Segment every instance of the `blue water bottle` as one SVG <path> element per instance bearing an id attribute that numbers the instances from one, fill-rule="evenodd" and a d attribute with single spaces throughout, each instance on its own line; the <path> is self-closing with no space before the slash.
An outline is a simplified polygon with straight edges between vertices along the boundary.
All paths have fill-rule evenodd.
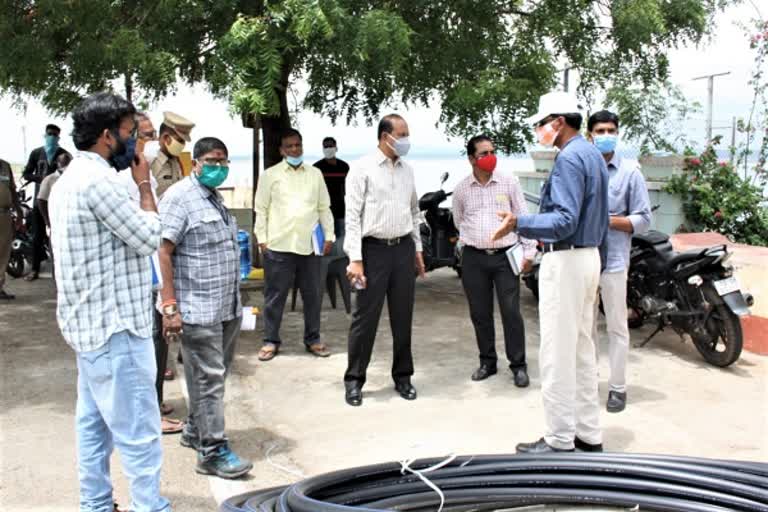
<path id="1" fill-rule="evenodd" d="M 240 274 L 241 280 L 246 280 L 251 271 L 250 241 L 248 232 L 244 230 L 238 230 L 238 242 L 240 250 Z"/>

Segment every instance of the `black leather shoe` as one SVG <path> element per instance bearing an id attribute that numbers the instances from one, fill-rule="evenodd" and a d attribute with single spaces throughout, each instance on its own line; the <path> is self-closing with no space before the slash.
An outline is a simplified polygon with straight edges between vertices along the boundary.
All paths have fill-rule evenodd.
<path id="1" fill-rule="evenodd" d="M 519 368 L 517 369 L 512 369 L 514 377 L 514 382 L 515 386 L 522 388 L 528 387 L 530 383 L 526 368 Z"/>
<path id="2" fill-rule="evenodd" d="M 485 364 L 481 364 L 479 368 L 472 374 L 471 379 L 473 381 L 480 381 L 484 380 L 493 375 L 497 374 L 497 367 Z"/>
<path id="3" fill-rule="evenodd" d="M 415 400 L 417 397 L 417 392 L 415 388 L 409 383 L 401 383 L 395 385 L 395 390 L 399 393 L 401 397 L 407 400 Z"/>
<path id="4" fill-rule="evenodd" d="M 603 452 L 603 447 L 601 443 L 595 444 L 591 444 L 586 442 L 582 440 L 577 436 L 574 441 L 576 451 L 587 452 Z"/>
<path id="5" fill-rule="evenodd" d="M 611 413 L 616 413 L 620 412 L 624 410 L 626 406 L 627 393 L 625 392 L 610 391 L 609 394 L 606 407 L 607 411 Z"/>
<path id="6" fill-rule="evenodd" d="M 358 387 L 351 387 L 346 390 L 345 395 L 345 399 L 347 403 L 351 406 L 357 407 L 362 405 L 362 390 Z"/>
<path id="7" fill-rule="evenodd" d="M 537 455 L 540 454 L 566 452 L 574 452 L 574 449 L 557 449 L 547 444 L 543 437 L 537 441 L 532 443 L 519 443 L 516 448 L 517 453 L 524 453 Z"/>

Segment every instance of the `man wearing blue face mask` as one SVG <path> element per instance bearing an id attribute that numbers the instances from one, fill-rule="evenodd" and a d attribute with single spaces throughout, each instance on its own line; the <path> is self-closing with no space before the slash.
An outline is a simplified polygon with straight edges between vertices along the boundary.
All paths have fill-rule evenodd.
<path id="1" fill-rule="evenodd" d="M 313 231 L 318 222 L 324 234 L 324 247 L 320 248 L 325 255 L 329 254 L 335 240 L 334 223 L 328 190 L 320 170 L 304 162 L 302 136 L 297 130 L 287 129 L 281 136 L 280 152 L 284 160 L 266 170 L 260 178 L 254 202 L 255 218 L 254 231 L 263 254 L 265 275 L 264 342 L 258 356 L 261 361 L 269 361 L 277 355 L 281 346 L 280 327 L 288 293 L 296 281 L 301 294 L 304 314 L 304 344 L 308 352 L 318 357 L 329 357 L 330 351 L 320 336 L 321 258 L 316 256 L 313 246 Z"/>
<path id="2" fill-rule="evenodd" d="M 38 280 L 41 263 L 46 257 L 45 251 L 46 233 L 46 222 L 37 205 L 37 198 L 42 180 L 57 170 L 56 159 L 63 154 L 70 155 L 67 151 L 59 146 L 60 128 L 54 124 L 47 124 L 45 132 L 45 145 L 35 149 L 31 152 L 23 173 L 24 180 L 35 183 L 32 224 L 33 247 L 32 272 L 25 277 L 26 281 Z"/>
<path id="3" fill-rule="evenodd" d="M 626 385 L 626 367 L 629 349 L 629 337 L 626 300 L 627 286 L 627 275 L 632 234 L 647 231 L 651 221 L 651 210 L 646 183 L 637 163 L 622 159 L 616 151 L 619 133 L 619 118 L 615 113 L 605 110 L 593 114 L 588 120 L 589 137 L 602 154 L 606 162 L 609 176 L 609 188 L 608 193 L 610 220 L 605 244 L 607 257 L 606 266 L 600 277 L 600 293 L 604 309 L 609 343 L 610 387 L 606 411 L 615 413 L 624 410 L 627 398 Z M 593 332 L 593 338 L 598 346 L 596 314 Z"/>
<path id="4" fill-rule="evenodd" d="M 239 254 L 237 222 L 223 204 L 221 194 L 215 189 L 226 180 L 229 169 L 228 150 L 221 140 L 207 136 L 196 142 L 193 153 L 195 165 L 191 175 L 174 184 L 164 193 L 159 204 L 163 241 L 158 254 L 163 284 L 160 293 L 160 307 L 162 314 L 162 334 L 168 341 L 181 337 L 185 378 L 189 394 L 190 410 L 181 438 L 181 445 L 197 450 L 196 472 L 226 478 L 237 478 L 251 471 L 252 463 L 237 456 L 231 449 L 225 432 L 224 399 L 225 380 L 230 371 L 240 328 L 242 311 L 239 290 Z"/>

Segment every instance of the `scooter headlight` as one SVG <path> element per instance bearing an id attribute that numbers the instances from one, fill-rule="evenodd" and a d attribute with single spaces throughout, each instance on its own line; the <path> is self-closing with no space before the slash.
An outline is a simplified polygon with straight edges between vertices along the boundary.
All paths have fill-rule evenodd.
<path id="1" fill-rule="evenodd" d="M 694 275 L 688 278 L 688 284 L 689 284 L 696 287 L 700 287 L 703 283 L 703 278 L 699 275 Z"/>

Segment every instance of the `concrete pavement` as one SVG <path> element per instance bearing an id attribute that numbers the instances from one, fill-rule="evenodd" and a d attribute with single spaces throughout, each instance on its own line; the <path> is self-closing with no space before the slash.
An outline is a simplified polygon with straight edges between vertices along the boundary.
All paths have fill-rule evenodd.
<path id="1" fill-rule="evenodd" d="M 538 321 L 535 301 L 527 290 L 522 291 L 532 385 L 523 391 L 513 386 L 510 372 L 501 366 L 499 374 L 479 384 L 468 380 L 477 363 L 475 340 L 460 283 L 451 271 L 438 271 L 418 284 L 414 331 L 417 401 L 407 402 L 395 395 L 390 378 L 391 338 L 385 309 L 361 408 L 346 406 L 341 379 L 346 363 L 347 316 L 324 301 L 323 334 L 334 353 L 329 359 L 317 359 L 303 351 L 301 310 L 286 313 L 283 325 L 284 346 L 279 356 L 268 364 L 257 361 L 260 331 L 243 333 L 227 393 L 227 429 L 235 450 L 256 462 L 251 477 L 233 483 L 194 473 L 195 453 L 178 445 L 178 436 L 164 437 L 163 491 L 178 511 L 213 511 L 222 499 L 236 493 L 290 482 L 300 477 L 352 466 L 423 456 L 512 452 L 517 442 L 537 439 L 543 430 L 538 363 Z M 0 304 L 0 509 L 12 511 L 77 511 L 77 482 L 73 422 L 76 374 L 73 354 L 61 338 L 55 323 L 54 286 L 49 278 L 32 283 L 11 280 L 9 288 L 18 295 L 16 302 Z M 629 406 L 623 414 L 602 414 L 606 449 L 768 461 L 768 358 L 745 352 L 736 364 L 724 370 L 707 365 L 689 342 L 683 343 L 672 333 L 662 333 L 645 348 L 631 351 L 629 367 Z M 116 454 L 112 467 L 116 501 L 128 504 L 127 489 Z M 166 394 L 179 413 L 185 412 L 181 379 L 166 383 Z M 607 398 L 605 340 L 601 344 L 601 401 Z M 649 333 L 646 329 L 632 332 L 635 343 Z M 261 296 L 252 293 L 253 305 L 261 305 Z"/>

